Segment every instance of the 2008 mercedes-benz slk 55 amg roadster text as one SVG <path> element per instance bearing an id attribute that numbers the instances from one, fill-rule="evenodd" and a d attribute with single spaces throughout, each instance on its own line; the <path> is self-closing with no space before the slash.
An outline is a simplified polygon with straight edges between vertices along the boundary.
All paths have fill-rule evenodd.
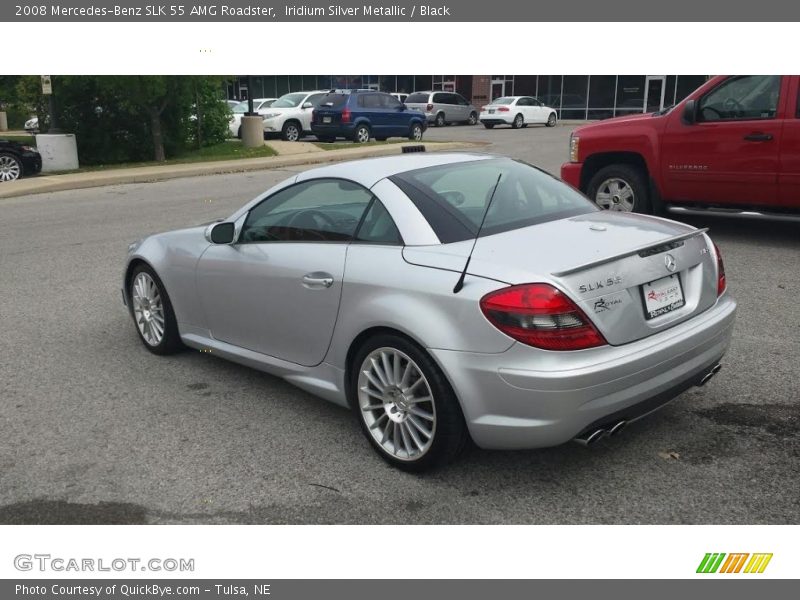
<path id="1" fill-rule="evenodd" d="M 308 391 L 354 410 L 368 440 L 387 461 L 404 469 L 419 470 L 453 459 L 470 438 L 480 447 L 509 449 L 551 446 L 571 440 L 589 444 L 664 404 L 691 386 L 704 384 L 718 369 L 732 334 L 736 305 L 728 291 L 721 255 L 704 230 L 657 217 L 600 210 L 575 190 L 533 166 L 502 157 L 469 153 L 416 154 L 349 162 L 307 170 L 268 190 L 223 221 L 151 236 L 130 245 L 124 271 L 123 296 L 146 348 L 160 355 L 188 346 L 275 374 Z"/>

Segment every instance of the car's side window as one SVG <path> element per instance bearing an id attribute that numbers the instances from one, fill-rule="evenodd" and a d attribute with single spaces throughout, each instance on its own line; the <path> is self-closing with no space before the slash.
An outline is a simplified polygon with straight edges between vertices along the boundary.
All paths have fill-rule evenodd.
<path id="1" fill-rule="evenodd" d="M 358 230 L 353 240 L 359 242 L 384 244 L 391 245 L 403 245 L 402 238 L 390 214 L 380 201 L 376 198 L 371 205 Z"/>
<path id="2" fill-rule="evenodd" d="M 780 91 L 781 77 L 776 75 L 750 75 L 730 78 L 701 98 L 699 102 L 698 113 L 698 120 L 704 121 L 772 119 L 776 116 Z"/>
<path id="3" fill-rule="evenodd" d="M 316 94 L 313 94 L 308 97 L 305 102 L 309 102 L 313 104 L 312 105 L 316 107 L 322 98 L 323 98 L 327 95 L 324 93 L 320 93 Z"/>
<path id="4" fill-rule="evenodd" d="M 446 99 L 445 97 L 446 95 L 441 93 L 437 93 L 432 95 L 431 103 L 446 103 Z"/>
<path id="5" fill-rule="evenodd" d="M 469 104 L 467 100 L 462 96 L 458 94 L 453 94 L 456 100 L 456 103 L 462 105 L 462 106 L 466 106 Z"/>
<path id="6" fill-rule="evenodd" d="M 517 104 L 519 106 L 530 106 L 532 105 L 531 100 L 530 98 L 525 97 L 518 99 Z"/>
<path id="7" fill-rule="evenodd" d="M 279 191 L 251 209 L 244 223 L 239 239 L 239 243 L 292 242 L 346 242 L 351 240 L 365 211 L 373 197 L 368 190 L 353 182 L 341 179 L 320 179 L 301 183 Z"/>
<path id="8" fill-rule="evenodd" d="M 360 107 L 372 109 L 381 108 L 383 104 L 383 100 L 382 95 L 378 94 L 363 94 L 358 97 L 358 103 Z"/>
<path id="9" fill-rule="evenodd" d="M 384 107 L 392 109 L 401 106 L 402 103 L 395 97 L 387 94 L 381 96 L 384 103 Z"/>

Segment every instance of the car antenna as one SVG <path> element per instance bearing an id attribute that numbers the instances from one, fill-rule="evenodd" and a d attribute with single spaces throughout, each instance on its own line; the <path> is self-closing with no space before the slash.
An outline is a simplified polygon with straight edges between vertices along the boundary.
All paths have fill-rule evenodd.
<path id="1" fill-rule="evenodd" d="M 456 294 L 463 288 L 465 278 L 476 244 L 481 232 L 502 176 L 501 172 L 498 177 L 489 199 L 470 251 L 463 269 L 458 280 L 453 289 L 453 293 Z"/>

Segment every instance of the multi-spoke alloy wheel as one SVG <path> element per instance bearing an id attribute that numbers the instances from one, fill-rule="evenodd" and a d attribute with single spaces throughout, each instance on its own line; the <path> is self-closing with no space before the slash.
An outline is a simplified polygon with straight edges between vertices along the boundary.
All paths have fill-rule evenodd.
<path id="1" fill-rule="evenodd" d="M 388 347 L 381 347 L 371 352 L 362 363 L 358 381 L 358 397 L 363 419 L 374 439 L 385 452 L 399 460 L 415 460 L 424 455 L 430 448 L 436 432 L 436 409 L 430 385 L 419 367 L 410 357 L 396 349 Z"/>
<path id="2" fill-rule="evenodd" d="M 348 383 L 348 399 L 368 440 L 386 461 L 403 470 L 418 472 L 453 461 L 465 447 L 469 439 L 467 428 L 458 399 L 444 372 L 424 349 L 402 336 L 388 332 L 377 334 L 363 342 L 351 362 Z"/>
<path id="3" fill-rule="evenodd" d="M 604 209 L 618 211 L 629 212 L 633 211 L 635 204 L 635 195 L 632 187 L 624 180 L 620 178 L 610 178 L 600 183 L 595 197 L 595 201 L 598 206 Z"/>
<path id="4" fill-rule="evenodd" d="M 146 348 L 156 354 L 170 354 L 178 351 L 183 347 L 181 342 L 176 320 L 170 300 L 160 279 L 149 266 L 140 263 L 132 272 L 128 290 L 131 312 L 139 334 Z"/>
<path id="5" fill-rule="evenodd" d="M 17 180 L 21 177 L 22 169 L 20 162 L 13 156 L 9 154 L 0 154 L 0 181 L 4 182 Z"/>
<path id="6" fill-rule="evenodd" d="M 163 305 L 159 289 L 149 274 L 145 272 L 140 272 L 133 281 L 132 288 L 132 300 L 134 314 L 137 326 L 145 342 L 152 346 L 156 346 L 162 341 L 165 330 L 165 318 Z"/>

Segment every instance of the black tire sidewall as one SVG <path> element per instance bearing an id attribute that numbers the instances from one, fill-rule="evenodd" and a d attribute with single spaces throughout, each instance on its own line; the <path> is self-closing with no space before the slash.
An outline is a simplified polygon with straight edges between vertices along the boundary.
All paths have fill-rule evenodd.
<path id="1" fill-rule="evenodd" d="M 172 354 L 182 349 L 183 345 L 181 341 L 173 308 L 169 296 L 163 283 L 153 269 L 149 265 L 141 264 L 135 267 L 131 275 L 128 287 L 128 296 L 131 302 L 130 311 L 137 334 L 145 347 L 151 352 L 158 355 Z M 135 320 L 132 301 L 133 295 L 133 283 L 138 275 L 143 272 L 147 273 L 153 280 L 158 288 L 164 308 L 165 330 L 161 342 L 155 346 L 148 344 L 143 337 Z"/>
<path id="2" fill-rule="evenodd" d="M 617 164 L 605 167 L 599 170 L 591 179 L 587 187 L 587 195 L 592 202 L 599 207 L 596 203 L 596 195 L 599 187 L 602 182 L 610 178 L 617 178 L 623 180 L 632 188 L 634 195 L 634 203 L 633 212 L 647 214 L 651 214 L 652 211 L 645 174 L 640 169 L 634 166 L 625 164 Z"/>
<path id="3" fill-rule="evenodd" d="M 450 462 L 462 452 L 469 438 L 461 407 L 453 390 L 442 371 L 428 353 L 404 337 L 389 333 L 372 336 L 357 351 L 351 366 L 348 390 L 348 398 L 363 433 L 377 453 L 390 464 L 403 470 L 413 472 L 420 472 Z M 363 361 L 374 350 L 382 347 L 395 348 L 413 359 L 425 376 L 432 392 L 436 414 L 436 429 L 433 442 L 426 454 L 416 461 L 401 461 L 386 453 L 372 436 L 362 416 L 358 398 L 358 377 Z"/>
<path id="4" fill-rule="evenodd" d="M 546 124 L 547 127 L 553 127 L 555 126 L 557 122 L 557 118 L 554 113 L 551 113 L 548 117 Z"/>
<path id="5" fill-rule="evenodd" d="M 422 127 L 417 122 L 411 125 L 408 138 L 413 141 L 418 141 L 416 137 L 414 132 L 418 129 L 420 132 L 419 140 L 421 140 L 423 135 Z"/>
<path id="6" fill-rule="evenodd" d="M 302 136 L 302 130 L 300 126 L 294 121 L 288 121 L 283 125 L 282 130 L 282 136 L 281 136 L 284 141 L 299 141 Z M 288 137 L 288 131 L 291 126 L 294 126 L 298 132 L 298 136 L 296 140 L 290 140 Z"/>
<path id="7" fill-rule="evenodd" d="M 441 127 L 447 124 L 446 123 L 444 113 L 439 112 L 436 116 L 435 121 L 435 126 L 440 127 Z"/>
<path id="8" fill-rule="evenodd" d="M 512 128 L 517 129 L 521 127 L 524 123 L 524 119 L 521 114 L 517 114 L 512 122 Z"/>
<path id="9" fill-rule="evenodd" d="M 355 130 L 353 136 L 353 141 L 357 143 L 367 143 L 371 136 L 371 132 L 368 126 L 364 125 L 359 125 Z M 365 142 L 359 142 L 359 132 L 363 129 L 367 130 L 368 137 Z"/>

